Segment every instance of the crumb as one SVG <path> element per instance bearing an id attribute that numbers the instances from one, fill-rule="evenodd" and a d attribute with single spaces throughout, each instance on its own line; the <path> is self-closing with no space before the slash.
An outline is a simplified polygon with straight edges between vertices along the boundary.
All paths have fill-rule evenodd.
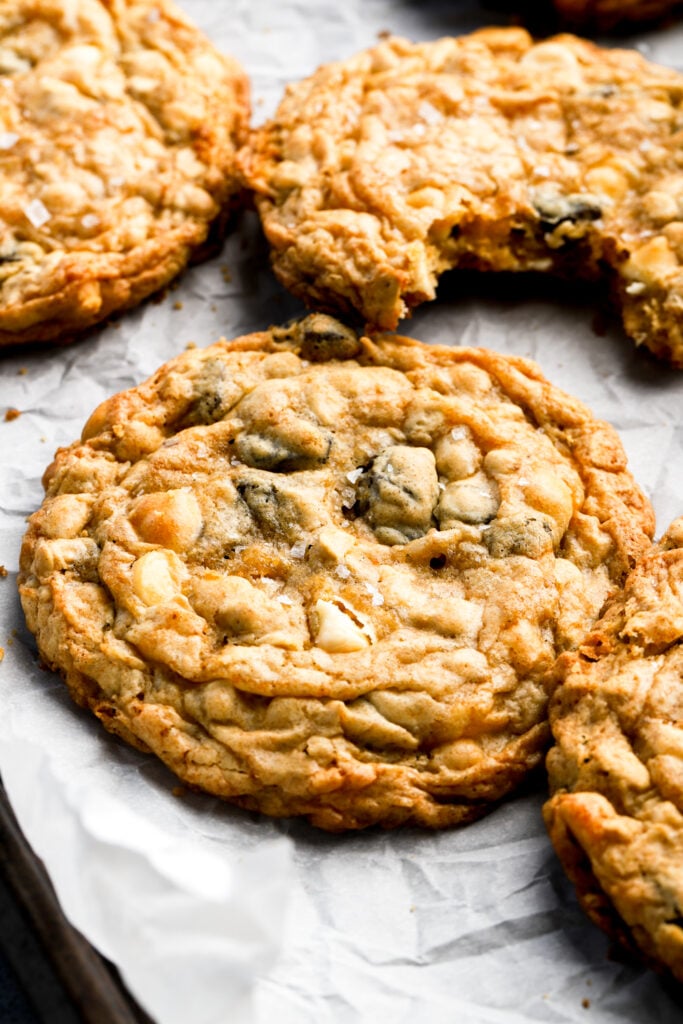
<path id="1" fill-rule="evenodd" d="M 263 105 L 264 101 L 264 97 L 258 96 L 260 97 L 257 97 L 255 102 L 257 106 L 259 106 Z"/>
<path id="2" fill-rule="evenodd" d="M 172 789 L 172 795 L 181 798 L 186 796 L 188 791 L 186 787 L 182 786 L 174 786 Z"/>
<path id="3" fill-rule="evenodd" d="M 0 662 L 2 662 L 5 653 L 4 648 L 0 647 Z"/>
<path id="4" fill-rule="evenodd" d="M 21 367 L 17 372 L 20 376 L 26 375 L 28 371 L 26 367 Z"/>
<path id="5" fill-rule="evenodd" d="M 391 38 L 392 34 L 390 30 L 382 29 L 377 31 L 377 38 L 381 40 L 385 40 Z"/>
<path id="6" fill-rule="evenodd" d="M 20 410 L 11 407 L 6 410 L 4 418 L 6 422 L 12 421 L 18 418 L 21 414 Z"/>
<path id="7" fill-rule="evenodd" d="M 45 438 L 47 437 L 41 436 L 40 440 L 42 443 L 46 443 L 47 439 Z"/>
<path id="8" fill-rule="evenodd" d="M 198 348 L 196 342 L 192 341 L 188 341 L 185 347 L 186 350 L 190 350 Z"/>
<path id="9" fill-rule="evenodd" d="M 8 571 L 4 565 L 0 564 L 0 578 L 6 578 L 8 575 Z"/>
<path id="10" fill-rule="evenodd" d="M 582 999 L 582 1004 L 581 1004 L 584 1009 L 589 1009 L 590 1007 L 590 999 L 586 998 Z"/>
<path id="11" fill-rule="evenodd" d="M 221 266 L 221 272 L 222 276 L 225 283 L 229 283 L 232 281 L 232 277 L 230 269 L 226 266 Z"/>
<path id="12" fill-rule="evenodd" d="M 13 637 L 17 637 L 18 635 L 18 630 L 16 627 L 11 630 L 11 636 Z"/>
<path id="13" fill-rule="evenodd" d="M 212 313 L 217 311 L 217 308 L 215 304 L 212 304 L 210 308 Z"/>
<path id="14" fill-rule="evenodd" d="M 183 307 L 183 302 L 178 300 L 178 301 L 174 302 L 172 308 L 175 310 L 181 310 Z"/>

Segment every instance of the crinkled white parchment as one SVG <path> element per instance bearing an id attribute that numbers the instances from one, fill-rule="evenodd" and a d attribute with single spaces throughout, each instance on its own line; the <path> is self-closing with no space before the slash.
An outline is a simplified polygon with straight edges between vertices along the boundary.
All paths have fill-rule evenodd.
<path id="1" fill-rule="evenodd" d="M 0 584 L 1 695 L 0 770 L 23 829 L 47 867 L 68 917 L 120 969 L 129 988 L 159 1024 L 267 1024 L 351 1024 L 389 1020 L 398 1024 L 528 1024 L 533 1021 L 632 1024 L 670 1024 L 681 1019 L 675 992 L 651 972 L 609 960 L 609 941 L 582 914 L 555 858 L 541 823 L 544 779 L 473 826 L 436 834 L 408 830 L 328 837 L 299 822 L 274 822 L 234 810 L 209 797 L 172 795 L 175 781 L 162 765 L 107 736 L 96 721 L 73 706 L 58 679 L 38 668 L 34 645 L 23 624 L 15 584 L 24 519 L 42 500 L 40 477 L 57 446 L 74 440 L 95 404 L 117 390 L 136 384 L 186 346 L 258 330 L 301 312 L 301 307 L 275 283 L 254 216 L 246 215 L 218 258 L 185 274 L 176 290 L 71 347 L 22 352 L 0 359 L 0 560 L 11 572 Z M 402 330 L 427 342 L 484 346 L 536 359 L 549 379 L 578 396 L 620 430 L 635 475 L 655 504 L 659 533 L 683 508 L 683 377 L 636 351 L 615 325 L 601 336 L 593 330 L 594 305 L 566 288 L 457 275 Z M 220 47 L 240 59 L 252 79 L 255 120 L 273 110 L 286 82 L 374 43 L 380 29 L 422 40 L 490 24 L 494 16 L 475 3 L 350 0 L 334 5 L 305 0 L 182 0 L 186 10 Z M 650 58 L 683 66 L 683 28 L 641 36 L 638 44 Z M 21 410 L 19 419 L 2 420 L 6 406 Z"/>

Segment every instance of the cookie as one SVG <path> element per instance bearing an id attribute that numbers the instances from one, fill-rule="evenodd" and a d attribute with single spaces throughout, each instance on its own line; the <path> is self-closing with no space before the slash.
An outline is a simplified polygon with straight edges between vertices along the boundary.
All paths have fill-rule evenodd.
<path id="1" fill-rule="evenodd" d="M 599 925 L 654 966 L 666 969 L 683 982 L 683 645 L 683 519 L 677 519 L 664 537 L 643 559 L 580 650 L 559 659 L 557 674 L 561 684 L 552 700 L 550 717 L 556 744 L 548 755 L 548 767 L 552 796 L 544 810 L 552 841 L 587 913 Z"/>
<path id="2" fill-rule="evenodd" d="M 680 0 L 553 0 L 557 12 L 568 25 L 589 26 L 607 30 L 619 26 L 626 26 L 655 20 L 662 17 L 681 6 Z"/>
<path id="3" fill-rule="evenodd" d="M 49 0 L 0 0 L 0 68 L 3 86 L 0 103 L 0 345 L 52 340 L 90 327 L 116 311 L 131 307 L 170 281 L 202 247 L 213 223 L 217 223 L 240 188 L 236 175 L 235 152 L 245 136 L 248 117 L 247 79 L 234 61 L 220 54 L 169 0 L 76 0 L 67 4 Z"/>
<path id="4" fill-rule="evenodd" d="M 651 64 L 634 51 L 602 49 L 567 34 L 537 44 L 521 29 L 487 29 L 469 36 L 415 44 L 394 37 L 344 62 L 323 66 L 311 78 L 289 87 L 274 119 L 255 133 L 239 161 L 253 191 L 279 279 L 306 302 L 327 310 L 356 310 L 368 325 L 390 330 L 417 304 L 434 298 L 439 275 L 452 268 L 550 273 L 572 279 L 604 280 L 623 317 L 624 328 L 634 341 L 683 367 L 683 338 L 680 313 L 683 296 L 683 179 L 679 162 L 683 75 Z"/>
<path id="5" fill-rule="evenodd" d="M 546 680 L 559 652 L 575 648 L 652 534 L 652 511 L 627 471 L 624 452 L 612 427 L 595 420 L 583 405 L 545 381 L 534 363 L 481 350 L 438 348 L 395 337 L 363 338 L 331 317 L 315 314 L 293 325 L 187 352 L 165 365 L 145 384 L 107 400 L 88 420 L 81 441 L 59 451 L 45 478 L 47 499 L 31 520 L 21 554 L 21 595 L 27 619 L 45 663 L 62 673 L 76 701 L 92 709 L 110 731 L 157 755 L 187 783 L 268 815 L 301 815 L 329 830 L 409 822 L 439 827 L 471 820 L 518 785 L 542 760 L 548 741 Z"/>

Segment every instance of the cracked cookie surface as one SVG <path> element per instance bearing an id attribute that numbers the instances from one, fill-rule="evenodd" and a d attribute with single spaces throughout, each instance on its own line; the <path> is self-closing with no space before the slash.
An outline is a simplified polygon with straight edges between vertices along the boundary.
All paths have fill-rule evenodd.
<path id="1" fill-rule="evenodd" d="M 55 339 L 91 326 L 116 311 L 135 305 L 173 278 L 205 242 L 211 225 L 226 212 L 230 198 L 239 191 L 235 165 L 235 149 L 244 139 L 248 117 L 247 78 L 235 62 L 219 53 L 169 0 L 0 0 L 0 345 Z"/>
<path id="2" fill-rule="evenodd" d="M 683 982 L 683 644 L 683 519 L 676 520 L 662 540 L 642 560 L 579 651 L 558 661 L 559 688 L 552 699 L 550 717 L 556 744 L 547 757 L 552 796 L 543 810 L 551 839 L 587 913 L 601 927 L 655 967 L 665 967 Z"/>
<path id="3" fill-rule="evenodd" d="M 274 119 L 253 134 L 250 146 L 241 151 L 240 164 L 256 199 L 277 275 L 299 297 L 321 309 L 357 310 L 369 325 L 392 330 L 414 305 L 433 298 L 439 276 L 449 268 L 550 273 L 574 279 L 605 280 L 633 340 L 683 367 L 683 171 L 680 159 L 682 75 L 650 63 L 634 51 L 602 49 L 568 34 L 535 44 L 523 29 L 487 29 L 469 36 L 416 44 L 394 38 L 343 62 L 323 66 L 311 78 L 289 87 Z"/>
<path id="4" fill-rule="evenodd" d="M 295 324 L 181 354 L 139 387 L 112 397 L 93 413 L 79 442 L 60 450 L 45 475 L 46 501 L 30 522 L 21 554 L 21 600 L 44 661 L 62 673 L 76 701 L 92 709 L 108 729 L 162 758 L 185 782 L 269 815 L 303 815 L 330 830 L 407 822 L 440 827 L 470 820 L 513 789 L 542 759 L 548 740 L 546 679 L 559 653 L 576 647 L 651 536 L 653 512 L 627 472 L 625 455 L 614 430 L 543 378 L 534 363 L 481 350 L 431 347 L 396 337 L 363 338 L 330 317 L 316 313 Z"/>

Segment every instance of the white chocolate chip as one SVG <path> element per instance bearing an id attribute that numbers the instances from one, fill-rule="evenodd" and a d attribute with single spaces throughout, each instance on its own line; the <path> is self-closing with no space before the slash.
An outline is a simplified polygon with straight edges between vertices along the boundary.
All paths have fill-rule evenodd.
<path id="1" fill-rule="evenodd" d="M 370 645 L 371 641 L 366 631 L 360 626 L 341 608 L 337 604 L 320 598 L 313 607 L 315 641 L 318 646 L 329 653 L 347 653 L 363 649 Z"/>
<path id="2" fill-rule="evenodd" d="M 134 562 L 132 572 L 132 584 L 135 595 L 147 605 L 152 606 L 170 600 L 180 592 L 182 583 L 187 574 L 185 567 L 176 554 L 167 550 L 155 550 L 146 553 Z"/>

